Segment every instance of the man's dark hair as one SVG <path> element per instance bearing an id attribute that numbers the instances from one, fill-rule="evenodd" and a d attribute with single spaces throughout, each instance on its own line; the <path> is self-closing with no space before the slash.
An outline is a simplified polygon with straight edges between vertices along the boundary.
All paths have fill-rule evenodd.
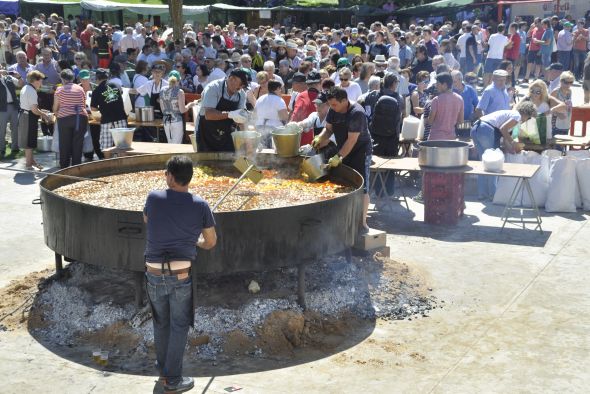
<path id="1" fill-rule="evenodd" d="M 341 101 L 348 100 L 348 96 L 346 91 L 342 88 L 338 87 L 332 87 L 327 91 L 326 95 L 328 100 L 332 99 L 336 99 L 337 101 Z"/>
<path id="2" fill-rule="evenodd" d="M 167 161 L 166 165 L 166 169 L 168 173 L 172 175 L 176 182 L 182 186 L 188 185 L 192 178 L 193 174 L 193 162 L 189 157 L 185 156 L 173 156 Z"/>
<path id="3" fill-rule="evenodd" d="M 498 33 L 503 33 L 505 28 L 505 25 L 501 23 L 497 26 L 497 29 Z"/>
<path id="4" fill-rule="evenodd" d="M 269 92 L 273 92 L 282 86 L 282 85 L 279 81 L 271 80 L 268 83 L 268 90 Z"/>
<path id="5" fill-rule="evenodd" d="M 221 45 L 221 37 L 219 36 L 213 36 L 212 38 L 212 42 L 214 42 L 218 44 L 219 45 Z"/>
<path id="6" fill-rule="evenodd" d="M 437 82 L 441 84 L 444 84 L 448 87 L 446 88 L 451 88 L 453 83 L 452 75 L 447 72 L 445 72 L 443 73 L 437 74 L 436 79 Z"/>
<path id="7" fill-rule="evenodd" d="M 386 73 L 384 78 L 383 79 L 383 88 L 386 89 L 391 89 L 391 88 L 395 82 L 396 83 L 399 82 L 398 76 L 392 73 Z"/>

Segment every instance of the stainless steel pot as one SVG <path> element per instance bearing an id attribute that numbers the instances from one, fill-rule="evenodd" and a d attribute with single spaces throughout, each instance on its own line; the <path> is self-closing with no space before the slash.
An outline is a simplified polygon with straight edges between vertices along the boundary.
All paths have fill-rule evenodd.
<path id="1" fill-rule="evenodd" d="M 136 117 L 136 121 L 139 122 L 153 122 L 154 120 L 154 107 L 152 106 L 148 106 L 144 107 L 136 107 L 135 111 Z"/>
<path id="2" fill-rule="evenodd" d="M 314 182 L 328 175 L 327 166 L 324 162 L 324 158 L 323 154 L 319 153 L 312 156 L 307 157 L 302 161 L 301 165 L 301 169 L 308 177 L 309 181 Z"/>
<path id="3" fill-rule="evenodd" d="M 469 152 L 471 145 L 467 142 L 451 140 L 440 140 L 436 141 L 425 141 L 418 144 L 419 153 L 418 158 L 419 165 L 429 167 L 444 168 L 459 167 L 467 165 Z"/>
<path id="4" fill-rule="evenodd" d="M 261 134 L 255 131 L 248 130 L 246 131 L 236 131 L 231 134 L 236 154 L 239 157 L 246 157 L 251 159 L 256 155 L 261 138 Z"/>
<path id="5" fill-rule="evenodd" d="M 37 142 L 37 150 L 41 152 L 48 152 L 52 150 L 53 138 L 52 136 L 41 136 L 43 137 L 38 137 Z"/>

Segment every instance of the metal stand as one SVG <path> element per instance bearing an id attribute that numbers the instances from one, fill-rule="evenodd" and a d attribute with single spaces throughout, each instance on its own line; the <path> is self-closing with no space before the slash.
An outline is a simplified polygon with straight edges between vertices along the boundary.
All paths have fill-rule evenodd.
<path id="1" fill-rule="evenodd" d="M 375 175 L 373 178 L 370 186 L 373 191 L 377 181 L 381 185 L 381 189 L 379 193 L 375 195 L 377 199 L 376 204 L 383 202 L 383 205 L 379 204 L 385 209 L 386 207 L 389 211 L 393 211 L 391 204 L 394 201 L 399 201 L 405 205 L 408 211 L 409 207 L 401 178 L 401 171 L 389 170 L 379 170 L 381 169 L 375 171 Z M 401 195 L 402 196 L 396 197 L 395 194 L 389 195 L 386 188 L 386 183 L 391 171 L 394 178 L 394 188 L 399 188 Z"/>
<path id="2" fill-rule="evenodd" d="M 58 278 L 62 277 L 63 273 L 63 260 L 61 255 L 57 253 L 54 253 L 55 257 L 55 261 L 56 275 Z"/>
<path id="3" fill-rule="evenodd" d="M 542 234 L 543 232 L 541 225 L 542 221 L 539 210 L 536 203 L 528 178 L 517 178 L 516 184 L 509 199 L 507 204 L 504 209 L 501 218 L 503 221 L 502 227 L 500 231 L 502 231 L 507 223 L 515 223 L 520 222 L 524 230 L 526 223 L 536 223 L 534 230 L 539 229 Z M 527 208 L 521 207 L 515 208 L 514 206 L 517 198 L 525 189 L 528 194 L 533 208 Z M 535 215 L 534 221 L 528 220 L 524 221 L 523 211 L 533 211 Z M 519 211 L 520 220 L 510 220 L 512 210 Z"/>
<path id="4" fill-rule="evenodd" d="M 305 267 L 306 265 L 307 264 L 303 263 L 298 265 L 298 291 L 297 289 L 298 301 L 299 305 L 304 309 L 302 310 L 306 310 L 305 291 Z"/>
<path id="5" fill-rule="evenodd" d="M 134 272 L 135 292 L 135 303 L 138 308 L 142 306 L 144 297 L 143 298 L 144 290 L 144 273 L 142 272 Z"/>

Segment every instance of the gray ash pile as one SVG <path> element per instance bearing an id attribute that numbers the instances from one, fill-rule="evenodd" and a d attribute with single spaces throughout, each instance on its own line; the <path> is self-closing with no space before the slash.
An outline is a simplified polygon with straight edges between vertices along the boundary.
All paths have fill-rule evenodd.
<path id="1" fill-rule="evenodd" d="M 242 273 L 223 276 L 203 275 L 198 277 L 197 288 L 199 303 L 196 309 L 196 324 L 189 334 L 189 354 L 196 359 L 215 360 L 224 353 L 257 356 L 274 356 L 288 358 L 296 348 L 321 345 L 321 335 L 327 332 L 345 335 L 347 330 L 354 330 L 354 321 L 394 320 L 424 316 L 438 304 L 422 275 L 406 264 L 376 255 L 372 258 L 353 258 L 352 263 L 339 256 L 323 259 L 306 266 L 306 292 L 307 310 L 303 311 L 297 303 L 297 271 L 293 269 L 254 273 Z M 42 287 L 33 307 L 34 320 L 44 322 L 36 326 L 30 323 L 29 328 L 45 342 L 62 346 L 103 346 L 105 342 L 118 347 L 118 352 L 145 356 L 153 345 L 151 318 L 147 307 L 139 312 L 133 303 L 132 273 L 112 270 L 80 263 L 73 263 L 68 266 L 66 278 L 50 281 Z M 252 295 L 248 290 L 248 284 L 253 280 L 260 285 L 261 291 Z"/>

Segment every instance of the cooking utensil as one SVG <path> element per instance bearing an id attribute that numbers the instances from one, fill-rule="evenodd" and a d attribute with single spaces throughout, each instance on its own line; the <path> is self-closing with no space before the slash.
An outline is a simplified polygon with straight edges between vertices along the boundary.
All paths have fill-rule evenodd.
<path id="1" fill-rule="evenodd" d="M 314 182 L 326 176 L 328 173 L 327 169 L 328 165 L 324 163 L 324 156 L 322 153 L 318 153 L 318 154 L 304 158 L 302 162 L 301 167 L 302 171 L 307 175 L 310 181 Z"/>
<path id="2" fill-rule="evenodd" d="M 471 145 L 467 142 L 451 140 L 439 140 L 435 141 L 425 141 L 418 144 L 419 153 L 418 158 L 419 165 L 429 167 L 444 168 L 459 167 L 467 165 L 469 152 Z"/>
<path id="3" fill-rule="evenodd" d="M 154 116 L 154 107 L 152 106 L 146 106 L 144 107 L 136 107 L 135 111 L 136 121 L 141 123 L 144 122 L 153 122 L 155 117 Z"/>
<path id="4" fill-rule="evenodd" d="M 114 128 L 109 130 L 114 140 L 115 147 L 124 149 L 126 148 L 130 148 L 132 143 L 135 128 Z"/>
<path id="5" fill-rule="evenodd" d="M 249 131 L 236 131 L 231 134 L 233 141 L 236 154 L 239 157 L 247 157 L 251 158 L 256 155 L 261 136 L 260 132 L 253 131 L 247 130 Z"/>
<path id="6" fill-rule="evenodd" d="M 275 151 L 279 157 L 294 157 L 299 155 L 300 141 L 300 130 L 294 128 L 284 127 L 279 127 L 274 129 L 271 133 L 275 147 Z"/>
<path id="7" fill-rule="evenodd" d="M 248 177 L 254 184 L 258 184 L 263 177 L 262 172 L 258 169 L 245 157 L 241 157 L 234 162 L 234 167 L 239 170 L 242 174 L 234 184 L 228 190 L 215 204 L 212 209 L 214 212 L 217 208 L 231 193 L 244 178 Z"/>
<path id="8" fill-rule="evenodd" d="M 82 181 L 91 181 L 105 183 L 107 184 L 111 182 L 103 180 L 75 176 L 69 175 L 52 173 L 48 172 L 32 170 L 28 170 L 8 168 L 1 168 L 0 166 L 0 170 L 3 170 L 15 172 L 21 172 L 25 173 L 40 174 L 50 176 L 54 176 Z"/>

